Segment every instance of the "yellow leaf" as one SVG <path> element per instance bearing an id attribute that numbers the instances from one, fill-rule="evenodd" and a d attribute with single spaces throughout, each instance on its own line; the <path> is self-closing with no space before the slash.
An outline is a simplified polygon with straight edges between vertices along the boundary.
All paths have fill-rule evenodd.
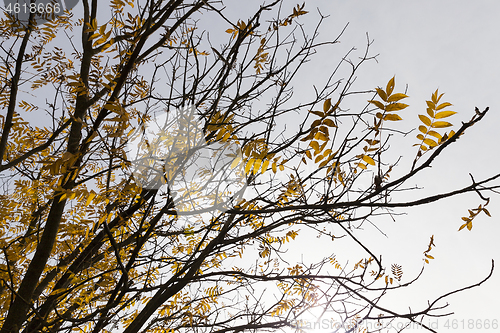
<path id="1" fill-rule="evenodd" d="M 384 105 L 379 101 L 373 100 L 369 100 L 368 102 L 373 104 L 379 108 L 379 109 L 384 110 Z"/>
<path id="2" fill-rule="evenodd" d="M 334 120 L 329 119 L 325 119 L 327 120 L 324 120 L 323 124 L 330 127 L 337 127 L 333 121 Z"/>
<path id="3" fill-rule="evenodd" d="M 235 158 L 232 162 L 231 165 L 231 169 L 232 169 L 236 168 L 239 164 L 241 160 L 241 158 L 237 157 L 239 158 Z"/>
<path id="4" fill-rule="evenodd" d="M 254 164 L 255 163 L 255 159 L 250 159 L 247 163 L 245 167 L 245 174 L 248 174 L 251 168 Z"/>
<path id="5" fill-rule="evenodd" d="M 430 146 L 428 147 L 433 147 L 437 146 L 437 144 L 434 140 L 427 138 L 426 138 L 422 141 L 428 145 Z"/>
<path id="6" fill-rule="evenodd" d="M 315 136 L 314 138 L 320 140 L 324 141 L 328 141 L 328 137 L 323 133 L 322 132 L 318 132 Z"/>
<path id="7" fill-rule="evenodd" d="M 417 137 L 419 140 L 424 140 L 424 136 L 422 134 L 418 134 Z"/>
<path id="8" fill-rule="evenodd" d="M 420 119 L 425 125 L 429 126 L 431 125 L 431 121 L 427 116 L 423 115 L 418 115 Z"/>
<path id="9" fill-rule="evenodd" d="M 262 168 L 261 173 L 263 174 L 267 169 L 270 162 L 269 160 L 265 160 L 262 165 Z"/>
<path id="10" fill-rule="evenodd" d="M 442 139 L 442 136 L 437 132 L 431 130 L 431 131 L 428 132 L 428 134 L 435 137 L 439 139 Z"/>
<path id="11" fill-rule="evenodd" d="M 319 164 L 319 168 L 321 168 L 325 166 L 329 161 L 330 160 L 326 160 L 324 161 Z"/>
<path id="12" fill-rule="evenodd" d="M 438 95 L 438 90 L 436 90 L 432 95 L 432 97 L 431 98 L 433 103 L 437 104 L 438 102 L 437 93 Z"/>
<path id="13" fill-rule="evenodd" d="M 319 150 L 319 146 L 318 142 L 314 141 L 311 141 L 309 145 L 310 146 L 314 149 L 315 152 L 318 152 Z"/>
<path id="14" fill-rule="evenodd" d="M 425 134 L 427 133 L 427 128 L 425 126 L 421 125 L 420 124 L 419 129 L 420 131 Z"/>
<path id="15" fill-rule="evenodd" d="M 389 96 L 392 94 L 395 84 L 395 77 L 391 78 L 393 79 L 390 79 L 386 87 L 386 91 L 388 97 Z"/>
<path id="16" fill-rule="evenodd" d="M 384 120 L 394 121 L 398 121 L 403 119 L 399 116 L 400 115 L 395 114 L 387 114 L 384 116 Z"/>
<path id="17" fill-rule="evenodd" d="M 277 167 L 275 162 L 273 162 L 272 166 L 272 170 L 275 174 L 277 171 Z"/>
<path id="18" fill-rule="evenodd" d="M 444 108 L 453 105 L 450 103 L 446 102 L 444 103 L 443 103 L 437 106 L 436 109 L 436 110 L 440 110 Z"/>
<path id="19" fill-rule="evenodd" d="M 310 110 L 309 112 L 310 112 L 320 117 L 324 117 L 326 115 L 322 112 L 320 111 L 314 111 Z"/>
<path id="20" fill-rule="evenodd" d="M 99 32 L 102 36 L 105 32 L 106 28 L 107 24 L 106 24 L 102 26 L 101 26 L 99 30 Z"/>
<path id="21" fill-rule="evenodd" d="M 329 132 L 328 127 L 324 126 L 320 126 L 319 129 L 319 131 L 323 132 L 327 137 L 329 136 Z"/>
<path id="22" fill-rule="evenodd" d="M 253 174 L 256 174 L 260 168 L 261 164 L 262 164 L 262 160 L 260 159 L 256 159 L 254 165 L 253 170 Z"/>
<path id="23" fill-rule="evenodd" d="M 385 91 L 379 88 L 376 88 L 377 93 L 380 97 L 383 100 L 387 102 L 387 96 Z"/>
<path id="24" fill-rule="evenodd" d="M 427 108 L 427 112 L 430 117 L 433 118 L 434 118 L 434 112 L 431 108 Z"/>
<path id="25" fill-rule="evenodd" d="M 366 165 L 362 163 L 358 163 L 358 167 L 359 167 L 364 170 L 368 169 L 367 168 Z"/>
<path id="26" fill-rule="evenodd" d="M 447 127 L 452 126 L 452 124 L 448 122 L 442 121 L 436 121 L 438 122 L 434 122 L 431 127 L 436 128 L 443 128 Z"/>
<path id="27" fill-rule="evenodd" d="M 402 93 L 397 93 L 388 97 L 388 102 L 395 102 L 408 97 L 408 96 Z"/>
<path id="28" fill-rule="evenodd" d="M 105 109 L 112 111 L 121 111 L 121 106 L 117 103 L 111 103 L 107 102 L 103 107 Z"/>
<path id="29" fill-rule="evenodd" d="M 453 115 L 457 113 L 458 112 L 450 111 L 441 111 L 443 112 L 438 112 L 435 116 L 436 119 L 439 119 L 448 117 Z"/>
<path id="30" fill-rule="evenodd" d="M 426 101 L 427 104 L 429 108 L 432 108 L 430 109 L 435 110 L 436 106 L 435 105 L 432 101 Z"/>
<path id="31" fill-rule="evenodd" d="M 314 128 L 320 125 L 321 124 L 321 120 L 320 119 L 316 119 L 311 125 L 311 128 Z"/>
<path id="32" fill-rule="evenodd" d="M 60 202 L 65 199 L 66 199 L 67 195 L 67 193 L 66 193 L 62 194 L 62 195 L 59 200 L 59 202 Z"/>
<path id="33" fill-rule="evenodd" d="M 326 112 L 330 109 L 332 104 L 331 103 L 331 99 L 329 98 L 327 99 L 326 99 L 323 105 L 323 109 L 325 113 Z"/>
<path id="34" fill-rule="evenodd" d="M 396 111 L 404 109 L 409 106 L 408 104 L 400 103 L 393 103 L 386 106 L 386 111 Z"/>
<path id="35" fill-rule="evenodd" d="M 472 222 L 468 222 L 467 225 L 467 229 L 470 231 L 472 228 Z"/>
<path id="36" fill-rule="evenodd" d="M 363 156 L 362 160 L 366 162 L 371 165 L 375 165 L 375 161 L 369 156 L 365 155 L 366 156 Z"/>
<path id="37" fill-rule="evenodd" d="M 85 205 L 88 206 L 89 206 L 89 205 L 96 195 L 96 193 L 92 190 L 88 195 L 87 200 Z"/>

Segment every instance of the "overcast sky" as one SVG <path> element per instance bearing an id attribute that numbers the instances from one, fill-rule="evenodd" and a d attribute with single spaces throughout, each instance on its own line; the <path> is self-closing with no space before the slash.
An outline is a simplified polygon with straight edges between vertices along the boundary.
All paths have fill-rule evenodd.
<path id="1" fill-rule="evenodd" d="M 390 1 L 356 0 L 311 0 L 305 4 L 309 14 L 300 18 L 303 24 L 312 26 L 320 19 L 316 7 L 325 15 L 329 15 L 320 31 L 321 40 L 334 39 L 348 22 L 348 27 L 334 53 L 318 53 L 296 89 L 310 91 L 327 66 L 334 66 L 343 54 L 353 46 L 359 49 L 353 57 L 361 55 L 366 45 L 366 32 L 373 41 L 370 54 L 379 54 L 376 61 L 369 62 L 359 70 L 356 87 L 360 89 L 372 89 L 377 86 L 384 86 L 392 76 L 396 76 L 396 91 L 402 91 L 408 83 L 409 108 L 404 111 L 403 119 L 408 119 L 407 128 L 419 126 L 417 115 L 425 113 L 425 102 L 437 88 L 446 93 L 443 98 L 454 105 L 451 109 L 458 112 L 450 121 L 457 125 L 473 117 L 475 105 L 482 110 L 489 105 L 490 111 L 483 121 L 470 129 L 435 165 L 416 180 L 414 184 L 424 187 L 420 194 L 441 193 L 452 188 L 470 184 L 469 171 L 478 180 L 500 171 L 498 152 L 500 113 L 497 96 L 500 85 L 500 63 L 497 59 L 500 50 L 498 33 L 500 29 L 500 2 L 492 0 L 461 1 L 451 0 Z M 436 259 L 431 262 L 421 280 L 410 288 L 401 291 L 401 298 L 390 300 L 397 306 L 413 304 L 413 310 L 425 307 L 427 301 L 447 292 L 478 282 L 488 274 L 492 258 L 500 266 L 500 248 L 498 240 L 500 233 L 500 195 L 493 196 L 489 208 L 492 218 L 481 215 L 475 219 L 472 231 L 457 231 L 468 209 L 477 207 L 482 201 L 473 193 L 459 198 L 442 201 L 423 207 L 402 210 L 407 215 L 381 221 L 379 226 L 388 237 L 368 228 L 360 237 L 376 252 L 383 255 L 385 264 L 397 263 L 403 266 L 407 278 L 420 271 L 422 254 L 430 238 L 434 234 L 436 246 L 432 253 Z M 444 327 L 447 318 L 440 318 L 438 332 L 478 332 L 478 327 L 467 328 L 468 320 L 500 319 L 500 271 L 499 267 L 492 278 L 480 287 L 450 297 L 447 312 L 456 312 L 449 320 L 464 321 L 466 327 L 453 330 Z M 250 12 L 244 9 L 248 6 L 257 6 L 262 2 L 226 1 L 229 11 L 246 20 Z M 407 143 L 393 144 L 398 154 L 415 153 Z M 347 251 L 332 245 L 341 260 L 354 260 Z M 290 10 L 295 1 L 285 0 Z M 309 243 L 303 252 L 309 251 L 314 244 Z M 81 4 L 77 4 L 75 13 L 81 11 Z"/>
<path id="2" fill-rule="evenodd" d="M 498 32 L 500 28 L 500 1 L 367 1 L 318 0 L 306 2 L 306 8 L 311 14 L 301 20 L 306 23 L 319 19 L 314 7 L 319 7 L 323 15 L 330 15 L 320 33 L 335 36 L 347 22 L 349 27 L 341 39 L 341 44 L 346 50 L 352 46 L 364 51 L 367 31 L 374 42 L 371 48 L 372 54 L 379 54 L 376 62 L 369 63 L 359 71 L 357 87 L 370 88 L 383 85 L 395 74 L 399 92 L 407 83 L 410 107 L 402 112 L 409 118 L 414 117 L 414 127 L 420 125 L 416 115 L 425 113 L 425 102 L 436 88 L 445 93 L 444 99 L 455 105 L 450 109 L 458 112 L 450 121 L 457 125 L 473 116 L 475 106 L 482 110 L 489 105 L 490 111 L 482 122 L 471 128 L 441 159 L 434 167 L 418 179 L 417 185 L 425 187 L 421 194 L 441 193 L 458 185 L 463 186 L 470 184 L 469 171 L 478 179 L 500 172 L 498 152 L 500 113 L 497 96 L 500 85 L 500 63 L 497 59 L 500 50 Z M 404 210 L 409 215 L 396 217 L 396 222 L 387 221 L 378 226 L 387 234 L 387 238 L 374 231 L 363 234 L 364 240 L 383 255 L 385 263 L 400 263 L 410 275 L 420 268 L 418 261 L 429 235 L 435 235 L 436 248 L 432 250 L 435 257 L 418 283 L 401 293 L 401 298 L 392 300 L 398 305 L 413 304 L 414 311 L 439 295 L 478 282 L 488 274 L 492 259 L 500 264 L 500 246 L 498 240 L 500 233 L 500 196 L 493 196 L 489 207 L 492 217 L 477 216 L 472 231 L 457 231 L 462 222 L 460 217 L 468 215 L 467 209 L 477 207 L 481 202 L 477 195 L 471 194 L 460 198 L 442 201 L 427 206 Z M 438 319 L 439 332 L 476 332 L 479 327 L 467 328 L 468 320 L 500 319 L 500 273 L 497 268 L 492 278 L 481 286 L 448 298 L 448 312 L 454 312 L 454 316 Z M 457 320 L 460 326 L 456 330 L 444 327 L 446 319 Z M 318 68 L 331 60 L 331 54 L 319 54 Z M 304 81 L 305 88 L 313 82 Z M 417 263 L 415 267 L 408 267 L 412 262 Z M 415 154 L 407 145 L 406 150 Z M 461 328 L 464 319 L 465 329 Z"/>
<path id="3" fill-rule="evenodd" d="M 411 185 L 423 187 L 419 194 L 423 196 L 439 193 L 470 184 L 469 171 L 477 180 L 500 171 L 498 152 L 500 113 L 496 97 L 500 83 L 499 40 L 500 22 L 497 17 L 500 10 L 500 3 L 492 1 L 420 1 L 316 0 L 305 3 L 309 14 L 300 18 L 306 29 L 312 29 L 320 17 L 317 8 L 328 17 L 320 30 L 320 40 L 334 39 L 348 22 L 348 27 L 338 44 L 316 55 L 302 74 L 299 85 L 295 85 L 296 91 L 313 92 L 312 88 L 328 71 L 333 69 L 343 55 L 354 46 L 359 50 L 351 55 L 353 59 L 363 54 L 367 42 L 366 32 L 373 41 L 371 55 L 379 54 L 377 60 L 366 63 L 359 71 L 355 88 L 363 90 L 385 85 L 392 76 L 396 76 L 396 91 L 403 91 L 407 84 L 410 107 L 402 112 L 406 131 L 419 126 L 418 114 L 425 114 L 425 102 L 437 88 L 445 94 L 443 99 L 453 104 L 452 110 L 459 112 L 449 120 L 457 126 L 473 117 L 475 105 L 482 110 L 488 105 L 491 109 L 483 122 L 474 126 L 436 162 L 434 167 L 424 172 Z M 437 247 L 431 251 L 435 259 L 427 267 L 424 276 L 410 288 L 398 291 L 399 298 L 389 298 L 381 304 L 396 306 L 404 312 L 410 304 L 413 310 L 424 309 L 428 301 L 448 292 L 479 282 L 489 273 L 492 258 L 500 265 L 500 247 L 497 239 L 500 234 L 500 196 L 492 196 L 492 201 L 488 207 L 492 217 L 481 215 L 475 219 L 472 231 L 457 231 L 462 222 L 461 217 L 468 215 L 467 209 L 475 208 L 482 202 L 476 194 L 468 194 L 458 198 L 440 201 L 431 205 L 397 211 L 409 214 L 396 217 L 396 223 L 389 218 L 380 221 L 378 226 L 388 237 L 368 227 L 358 236 L 376 253 L 384 255 L 384 264 L 396 263 L 403 266 L 406 280 L 412 278 L 420 271 L 423 253 L 432 234 Z M 440 305 L 451 304 L 444 312 L 454 312 L 454 316 L 438 319 L 438 332 L 470 332 L 478 330 L 477 320 L 500 320 L 500 302 L 496 295 L 500 295 L 500 272 L 498 268 L 493 277 L 482 286 L 445 299 Z M 256 8 L 262 1 L 238 1 L 225 2 L 231 18 L 248 19 L 252 12 L 249 7 Z M 417 151 L 410 146 L 416 141 L 414 132 L 407 139 L 392 144 L 395 154 L 412 159 Z M 359 256 L 339 244 L 331 245 L 341 261 L 359 261 Z M 311 249 L 320 257 L 324 252 L 323 244 L 309 241 L 297 251 L 312 259 Z M 454 330 L 444 327 L 447 319 L 456 320 L 460 327 Z M 286 0 L 282 10 L 287 14 L 297 2 Z M 218 32 L 227 28 L 210 26 L 211 36 L 215 41 Z M 469 320 L 474 320 L 474 327 L 468 328 Z M 366 104 L 366 99 L 361 95 L 360 104 Z M 462 319 L 465 327 L 461 330 Z M 200 26 L 207 24 L 200 21 Z"/>

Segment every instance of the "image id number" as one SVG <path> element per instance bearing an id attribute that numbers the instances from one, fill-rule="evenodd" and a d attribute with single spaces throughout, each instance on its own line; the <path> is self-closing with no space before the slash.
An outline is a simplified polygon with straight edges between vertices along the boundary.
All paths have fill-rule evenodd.
<path id="1" fill-rule="evenodd" d="M 46 14 L 56 13 L 56 14 L 61 12 L 61 6 L 57 3 L 54 4 L 50 3 L 45 4 L 41 3 L 37 4 L 35 3 L 25 4 L 27 3 L 22 4 L 16 3 L 15 4 L 9 3 L 5 9 L 9 14 L 13 14 L 26 13 L 24 14 L 33 13 L 41 13 L 39 14 L 48 13 Z"/>
<path id="2" fill-rule="evenodd" d="M 445 329 L 473 329 L 475 330 L 484 329 L 486 330 L 491 329 L 495 330 L 498 329 L 498 320 L 496 319 L 491 320 L 487 319 L 471 319 L 465 320 L 467 319 L 457 320 L 458 319 L 451 320 L 447 319 L 444 325 Z"/>

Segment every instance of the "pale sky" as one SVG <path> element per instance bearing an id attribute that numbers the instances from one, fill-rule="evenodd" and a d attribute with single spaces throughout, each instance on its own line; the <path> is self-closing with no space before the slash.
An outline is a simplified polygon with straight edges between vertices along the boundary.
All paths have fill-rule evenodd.
<path id="1" fill-rule="evenodd" d="M 492 0 L 461 1 L 445 0 L 398 1 L 338 0 L 313 0 L 305 3 L 309 14 L 300 18 L 306 27 L 312 27 L 319 20 L 318 7 L 323 15 L 329 15 L 320 31 L 320 40 L 334 39 L 348 22 L 348 27 L 339 44 L 332 47 L 333 52 L 319 52 L 308 66 L 295 90 L 312 92 L 312 84 L 317 84 L 351 47 L 359 49 L 352 57 L 361 56 L 366 46 L 366 32 L 374 42 L 370 50 L 373 55 L 378 54 L 377 60 L 365 64 L 359 71 L 355 88 L 365 90 L 385 85 L 392 76 L 396 76 L 396 91 L 403 91 L 408 83 L 409 107 L 401 113 L 405 121 L 403 127 L 407 130 L 420 125 L 417 115 L 425 113 L 425 102 L 437 88 L 445 93 L 444 100 L 453 103 L 451 110 L 459 112 L 451 120 L 457 129 L 462 121 L 467 121 L 473 116 L 475 105 L 482 111 L 487 105 L 491 109 L 483 121 L 473 127 L 441 156 L 432 169 L 423 172 L 412 184 L 424 188 L 417 193 L 422 196 L 439 193 L 470 184 L 469 171 L 479 180 L 500 172 L 498 152 L 500 113 L 497 97 L 500 86 L 500 62 L 496 59 L 500 53 L 499 20 L 500 2 Z M 479 282 L 489 273 L 492 258 L 496 260 L 497 268 L 492 278 L 481 286 L 447 298 L 441 304 L 451 303 L 444 312 L 455 312 L 453 316 L 438 319 L 439 332 L 478 332 L 478 327 L 466 328 L 469 320 L 500 320 L 500 248 L 497 238 L 500 233 L 500 195 L 492 195 L 488 208 L 493 217 L 481 215 L 475 219 L 472 231 L 457 231 L 462 222 L 460 217 L 468 215 L 467 209 L 475 208 L 483 201 L 475 194 L 468 194 L 457 198 L 440 201 L 431 205 L 399 210 L 409 214 L 395 217 L 396 223 L 389 218 L 379 221 L 379 226 L 387 237 L 368 227 L 358 236 L 378 254 L 383 255 L 385 264 L 396 263 L 402 265 L 405 273 L 403 279 L 412 277 L 420 270 L 422 253 L 426 248 L 430 236 L 434 235 L 436 247 L 431 251 L 434 257 L 420 280 L 408 289 L 398 291 L 400 297 L 387 299 L 384 304 L 398 306 L 405 312 L 410 305 L 413 311 L 425 307 L 427 301 L 453 290 Z M 230 15 L 246 20 L 250 14 L 247 7 L 257 7 L 262 1 L 226 1 Z M 415 147 L 411 147 L 417 133 L 413 133 L 405 140 L 391 144 L 396 156 L 415 156 Z M 336 252 L 341 262 L 359 260 L 343 247 L 333 242 L 331 250 Z M 309 257 L 321 254 L 321 243 L 308 243 L 297 251 Z M 447 319 L 465 323 L 465 328 L 449 329 L 444 327 Z M 297 2 L 286 0 L 283 9 L 289 11 Z M 79 3 L 74 9 L 77 13 L 82 8 Z M 366 99 L 361 98 L 360 105 L 366 104 Z M 211 33 L 214 38 L 222 30 Z M 406 330 L 412 333 L 423 330 Z"/>
<path id="2" fill-rule="evenodd" d="M 498 32 L 500 28 L 498 17 L 500 6 L 499 1 L 340 1 L 322 0 L 306 2 L 306 9 L 311 13 L 303 18 L 303 23 L 312 22 L 319 17 L 313 7 L 319 7 L 323 15 L 330 15 L 320 32 L 322 36 L 335 36 L 347 22 L 349 27 L 340 42 L 345 51 L 356 46 L 360 56 L 366 44 L 366 32 L 374 42 L 371 48 L 372 54 L 379 54 L 376 62 L 369 63 L 359 70 L 357 87 L 365 89 L 383 85 L 396 74 L 396 90 L 404 90 L 407 83 L 409 99 L 405 100 L 411 106 L 400 113 L 407 122 L 407 129 L 420 125 L 416 114 L 425 114 L 425 102 L 436 88 L 445 93 L 443 98 L 454 105 L 450 109 L 458 112 L 450 121 L 459 126 L 461 121 L 468 121 L 473 115 L 475 106 L 482 110 L 489 105 L 490 111 L 482 122 L 474 126 L 443 155 L 433 168 L 423 173 L 414 183 L 424 188 L 420 194 L 441 193 L 456 187 L 470 185 L 469 171 L 477 180 L 500 172 L 498 152 L 500 113 L 497 96 L 500 85 L 500 63 L 497 59 L 500 50 Z M 475 208 L 482 202 L 476 194 L 468 194 L 457 198 L 440 201 L 431 205 L 399 210 L 409 215 L 395 217 L 396 223 L 389 219 L 378 225 L 388 236 L 387 238 L 368 228 L 362 238 L 384 257 L 384 263 L 399 263 L 408 273 L 407 278 L 420 269 L 420 258 L 430 235 L 434 235 L 436 246 L 432 251 L 434 258 L 421 279 L 411 287 L 400 291 L 401 298 L 390 300 L 404 311 L 410 305 L 414 311 L 426 305 L 427 301 L 447 292 L 481 281 L 489 272 L 492 258 L 498 267 L 500 260 L 500 247 L 497 238 L 500 233 L 500 197 L 494 194 L 488 207 L 492 217 L 481 215 L 475 219 L 472 231 L 464 230 L 458 232 L 462 216 L 468 216 L 467 209 Z M 439 332 L 467 332 L 478 331 L 479 327 L 467 328 L 468 320 L 500 319 L 500 274 L 497 267 L 493 277 L 481 286 L 444 299 L 451 305 L 442 312 L 455 312 L 453 316 L 440 318 L 437 323 Z M 307 88 L 333 56 L 318 54 L 317 70 L 303 83 Z M 403 156 L 405 151 L 416 153 L 410 148 L 416 134 L 410 134 L 410 143 L 393 144 L 394 151 Z M 457 320 L 458 328 L 444 327 L 447 319 Z M 342 247 L 337 251 L 342 258 Z M 461 328 L 464 319 L 465 329 Z"/>
<path id="3" fill-rule="evenodd" d="M 500 112 L 496 97 L 500 82 L 500 63 L 496 58 L 500 51 L 499 41 L 500 22 L 497 17 L 500 10 L 500 3 L 493 1 L 420 1 L 316 0 L 305 3 L 309 14 L 301 17 L 301 22 L 310 32 L 319 19 L 318 7 L 323 15 L 329 15 L 320 30 L 320 40 L 334 39 L 345 25 L 349 25 L 339 44 L 329 47 L 327 52 L 319 51 L 303 72 L 299 85 L 295 85 L 296 91 L 312 92 L 312 85 L 318 84 L 350 48 L 355 47 L 359 50 L 350 56 L 354 59 L 363 54 L 366 46 L 366 32 L 373 41 L 371 55 L 379 54 L 376 61 L 367 62 L 359 71 L 355 89 L 366 90 L 385 85 L 392 76 L 396 75 L 396 91 L 404 91 L 407 83 L 409 98 L 404 101 L 411 106 L 401 113 L 404 119 L 403 128 L 409 130 L 420 125 L 417 115 L 425 113 L 425 102 L 437 88 L 445 94 L 443 98 L 453 104 L 451 110 L 459 112 L 449 120 L 458 127 L 473 116 L 475 106 L 482 110 L 489 105 L 490 111 L 482 122 L 474 126 L 436 161 L 433 168 L 424 172 L 409 185 L 417 185 L 424 188 L 412 197 L 441 193 L 456 187 L 470 185 L 469 171 L 478 180 L 499 172 L 497 149 L 492 143 L 500 142 L 500 135 L 496 126 L 500 124 Z M 476 194 L 468 194 L 457 198 L 445 200 L 429 205 L 397 211 L 408 215 L 395 217 L 396 223 L 389 218 L 379 221 L 377 227 L 383 230 L 387 237 L 368 227 L 357 235 L 378 254 L 383 256 L 385 265 L 396 263 L 403 266 L 404 279 L 411 279 L 420 271 L 423 253 L 432 234 L 436 245 L 432 252 L 434 258 L 419 281 L 409 288 L 397 292 L 398 297 L 388 297 L 381 304 L 399 307 L 402 312 L 424 308 L 428 301 L 448 292 L 479 282 L 489 273 L 492 258 L 500 267 L 500 249 L 496 238 L 500 233 L 500 196 L 491 195 L 492 199 L 488 207 L 493 217 L 489 218 L 482 214 L 475 219 L 472 231 L 457 231 L 462 222 L 461 217 L 468 216 L 467 209 L 475 208 L 482 202 Z M 448 331 L 456 333 L 477 331 L 476 320 L 500 320 L 500 302 L 496 296 L 500 294 L 500 273 L 497 269 L 492 278 L 480 287 L 447 298 L 439 304 L 451 303 L 442 313 L 455 312 L 453 316 L 438 319 L 438 332 Z M 262 1 L 225 1 L 229 17 L 246 20 Z M 413 132 L 406 140 L 393 142 L 392 146 L 395 156 L 415 156 L 416 148 L 410 146 L 417 141 Z M 297 251 L 309 258 L 323 255 L 324 243 L 308 241 Z M 360 259 L 341 244 L 329 244 L 341 260 L 353 262 Z M 227 27 L 215 27 L 201 20 L 198 25 L 211 29 L 210 36 L 214 42 Z M 285 0 L 283 11 L 286 15 L 297 2 Z M 447 319 L 460 323 L 457 329 L 444 327 Z M 367 100 L 360 96 L 359 105 L 353 102 L 352 109 L 365 106 Z M 471 319 L 475 322 L 473 329 L 466 327 Z M 422 332 L 410 329 L 406 332 Z"/>

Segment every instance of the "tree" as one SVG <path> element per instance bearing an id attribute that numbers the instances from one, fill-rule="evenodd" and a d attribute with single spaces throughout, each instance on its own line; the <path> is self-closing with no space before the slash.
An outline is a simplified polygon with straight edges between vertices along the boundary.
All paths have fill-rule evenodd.
<path id="1" fill-rule="evenodd" d="M 310 36 L 299 22 L 307 12 L 304 4 L 291 7 L 279 0 L 261 6 L 249 17 L 228 17 L 221 1 L 111 1 L 109 8 L 96 0 L 82 0 L 83 12 L 81 19 L 68 11 L 37 25 L 35 12 L 26 24 L 5 10 L 1 23 L 2 53 L 0 102 L 4 111 L 1 118 L 0 164 L 4 193 L 1 197 L 0 268 L 1 333 L 78 331 L 91 332 L 144 332 L 189 331 L 234 332 L 296 327 L 302 313 L 314 306 L 337 313 L 339 323 L 352 332 L 361 322 L 397 319 L 418 322 L 441 307 L 439 297 L 423 309 L 402 314 L 379 305 L 380 298 L 414 282 L 420 275 L 405 280 L 401 265 L 384 266 L 380 257 L 357 239 L 363 224 L 376 215 L 389 216 L 394 209 L 421 205 L 472 191 L 484 202 L 470 211 L 460 229 L 471 229 L 474 217 L 487 212 L 488 194 L 498 188 L 494 183 L 500 174 L 481 180 L 475 180 L 467 187 L 410 201 L 398 201 L 398 192 L 488 113 L 477 109 L 470 120 L 448 133 L 442 129 L 453 125 L 443 119 L 453 115 L 437 90 L 430 96 L 426 115 L 421 115 L 412 167 L 403 168 L 387 154 L 392 135 L 407 135 L 397 128 L 407 95 L 396 91 L 395 77 L 376 90 L 354 91 L 352 86 L 361 65 L 372 58 L 367 51 L 357 63 L 344 56 L 327 81 L 315 88 L 315 97 L 295 103 L 293 86 L 301 70 L 317 51 L 335 44 L 342 34 L 332 41 L 317 41 L 323 16 Z M 298 237 L 350 238 L 367 253 L 354 266 L 344 267 L 331 252 L 313 266 L 300 262 L 288 263 L 282 256 Z M 350 111 L 346 105 L 354 96 L 369 101 L 362 110 Z M 433 236 L 423 252 L 424 267 L 432 258 Z M 373 176 L 373 185 L 360 186 L 360 180 L 366 174 Z M 346 79 L 337 78 L 341 66 L 350 68 Z M 208 33 L 199 27 L 210 24 Z"/>

